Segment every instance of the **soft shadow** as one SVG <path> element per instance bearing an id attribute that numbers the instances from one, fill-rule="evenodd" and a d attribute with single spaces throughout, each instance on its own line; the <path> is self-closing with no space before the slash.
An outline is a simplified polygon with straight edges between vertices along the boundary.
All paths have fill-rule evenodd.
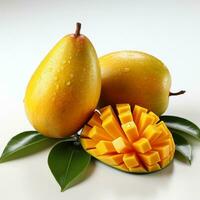
<path id="1" fill-rule="evenodd" d="M 122 177 L 118 183 L 119 179 L 115 181 L 115 187 L 111 190 L 113 190 L 112 193 L 116 193 L 120 200 L 122 198 L 128 199 L 134 196 L 136 199 L 140 198 L 144 199 L 149 198 L 156 198 L 162 190 L 168 191 L 170 187 L 171 183 L 171 181 L 173 181 L 172 177 L 174 169 L 174 166 L 172 162 L 171 164 L 164 169 L 160 170 L 160 171 L 148 174 L 139 175 L 137 174 L 128 174 Z M 111 183 L 113 181 L 110 181 L 110 185 Z"/>

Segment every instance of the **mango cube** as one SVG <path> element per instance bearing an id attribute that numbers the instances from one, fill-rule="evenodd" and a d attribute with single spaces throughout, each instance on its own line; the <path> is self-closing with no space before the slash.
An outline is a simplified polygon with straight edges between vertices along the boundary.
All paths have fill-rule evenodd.
<path id="1" fill-rule="evenodd" d="M 81 141 L 81 143 L 84 148 L 84 149 L 88 149 L 95 148 L 95 147 L 97 143 L 97 141 L 87 138 L 83 138 Z"/>
<path id="2" fill-rule="evenodd" d="M 135 153 L 130 153 L 128 154 L 124 154 L 123 159 L 124 162 L 127 167 L 130 168 L 138 166 L 139 164 L 138 158 L 137 158 Z"/>
<path id="3" fill-rule="evenodd" d="M 153 150 L 156 150 L 159 154 L 161 159 L 163 159 L 167 157 L 168 155 L 169 157 L 170 151 L 169 145 L 165 145 L 163 146 L 158 146 L 153 148 Z"/>
<path id="4" fill-rule="evenodd" d="M 110 116 L 108 117 L 104 120 L 103 121 L 102 126 L 106 131 L 113 139 L 118 137 L 122 137 L 125 138 L 125 135 L 122 130 L 118 123 L 114 117 L 115 116 Z"/>
<path id="5" fill-rule="evenodd" d="M 119 117 L 121 124 L 126 124 L 124 123 L 132 122 L 133 121 L 133 117 L 131 111 L 128 111 L 124 112 L 120 114 L 119 113 Z"/>
<path id="6" fill-rule="evenodd" d="M 160 137 L 161 133 L 162 132 L 158 129 L 157 128 L 155 125 L 151 125 L 151 124 L 147 126 L 144 131 L 143 130 L 142 136 L 146 138 L 152 143 L 158 138 Z"/>
<path id="7" fill-rule="evenodd" d="M 114 147 L 118 153 L 126 153 L 132 150 L 132 146 L 124 139 L 121 137 L 116 138 L 118 139 L 113 140 L 113 142 L 112 142 Z"/>
<path id="8" fill-rule="evenodd" d="M 146 138 L 142 138 L 137 141 L 133 143 L 133 146 L 136 151 L 140 153 L 145 153 L 151 150 L 152 149 L 150 144 L 148 140 Z"/>
<path id="9" fill-rule="evenodd" d="M 87 152 L 94 157 L 96 157 L 100 155 L 100 154 L 96 148 L 92 149 L 88 149 Z"/>
<path id="10" fill-rule="evenodd" d="M 131 168 L 129 168 L 127 169 L 131 172 L 138 173 L 146 173 L 147 172 L 145 168 L 144 167 L 140 165 L 140 166 L 135 167 Z"/>
<path id="11" fill-rule="evenodd" d="M 93 126 L 91 127 L 96 126 L 97 126 L 101 127 L 102 121 L 100 118 L 100 114 L 96 111 L 95 111 L 92 117 L 88 122 L 88 125 Z"/>
<path id="12" fill-rule="evenodd" d="M 133 122 L 129 122 L 127 123 L 122 125 L 122 128 L 124 132 L 130 143 L 132 143 L 138 139 L 139 138 L 139 134 L 135 123 L 132 121 Z"/>
<path id="13" fill-rule="evenodd" d="M 148 165 L 152 165 L 160 161 L 160 157 L 158 152 L 156 151 L 150 151 L 152 152 L 148 152 L 144 154 L 139 154 L 140 157 L 144 163 Z"/>
<path id="14" fill-rule="evenodd" d="M 88 136 L 90 129 L 91 131 L 91 127 L 87 125 L 85 125 L 82 130 L 81 132 L 81 136 L 84 137 L 90 137 Z"/>
<path id="15" fill-rule="evenodd" d="M 111 153 L 115 153 L 116 151 L 112 143 L 113 142 L 107 141 L 102 140 L 98 142 L 96 146 L 96 148 L 100 155 L 108 154 Z"/>
<path id="16" fill-rule="evenodd" d="M 133 116 L 134 122 L 138 125 L 140 118 L 142 113 L 147 113 L 148 110 L 145 108 L 141 107 L 137 105 L 135 105 L 133 112 Z"/>
<path id="17" fill-rule="evenodd" d="M 123 162 L 123 154 L 116 154 L 112 155 L 104 155 L 97 157 L 104 162 L 113 166 L 122 164 Z"/>
<path id="18" fill-rule="evenodd" d="M 95 126 L 89 131 L 88 135 L 90 139 L 91 138 L 95 140 L 112 140 L 112 138 L 103 128 L 96 126 Z"/>
<path id="19" fill-rule="evenodd" d="M 120 170 L 125 171 L 126 171 L 127 173 L 128 169 L 124 163 L 121 164 L 116 166 L 115 167 Z"/>
<path id="20" fill-rule="evenodd" d="M 102 121 L 106 119 L 107 117 L 112 116 L 113 116 L 117 119 L 115 114 L 111 106 L 106 106 L 105 108 L 101 109 L 101 113 L 100 118 Z"/>
<path id="21" fill-rule="evenodd" d="M 131 108 L 129 104 L 117 104 L 116 107 L 119 114 L 129 111 L 131 111 Z"/>
<path id="22" fill-rule="evenodd" d="M 163 168 L 169 164 L 170 160 L 170 156 L 166 157 L 166 158 L 161 160 L 159 163 L 162 168 Z"/>
<path id="23" fill-rule="evenodd" d="M 142 133 L 148 125 L 154 124 L 155 119 L 154 116 L 148 114 L 143 112 L 141 115 L 140 119 L 138 123 L 138 126 L 139 130 L 141 133 L 142 135 Z"/>
<path id="24" fill-rule="evenodd" d="M 156 164 L 150 165 L 146 165 L 146 169 L 147 168 L 149 172 L 157 171 L 161 169 L 160 165 L 157 163 Z"/>
<path id="25" fill-rule="evenodd" d="M 150 111 L 148 114 L 154 118 L 154 120 L 153 124 L 155 124 L 160 120 L 158 116 L 154 113 Z"/>

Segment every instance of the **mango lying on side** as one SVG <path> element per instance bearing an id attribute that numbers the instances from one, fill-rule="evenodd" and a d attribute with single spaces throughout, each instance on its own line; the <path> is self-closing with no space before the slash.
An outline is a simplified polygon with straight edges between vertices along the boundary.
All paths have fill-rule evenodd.
<path id="1" fill-rule="evenodd" d="M 113 110 L 111 106 L 107 106 L 94 113 L 92 117 L 84 127 L 80 137 L 80 141 L 84 149 L 90 154 L 99 160 L 106 164 L 123 171 L 135 173 L 147 173 L 159 170 L 167 166 L 173 160 L 175 149 L 175 145 L 171 134 L 163 121 L 160 121 L 158 116 L 152 112 L 150 112 L 145 108 L 135 105 L 132 112 L 130 104 L 117 104 L 116 107 L 117 113 Z"/>
<path id="2" fill-rule="evenodd" d="M 169 71 L 165 64 L 155 57 L 149 54 L 143 52 L 135 51 L 117 51 L 105 55 L 99 58 L 101 70 L 102 84 L 101 95 L 99 103 L 99 107 L 110 105 L 114 106 L 117 104 L 125 103 L 129 103 L 132 105 L 139 105 L 144 107 L 152 111 L 158 115 L 160 115 L 165 112 L 168 106 L 169 96 L 179 95 L 184 93 L 186 91 L 180 91 L 176 93 L 170 92 L 171 82 L 171 76 Z"/>

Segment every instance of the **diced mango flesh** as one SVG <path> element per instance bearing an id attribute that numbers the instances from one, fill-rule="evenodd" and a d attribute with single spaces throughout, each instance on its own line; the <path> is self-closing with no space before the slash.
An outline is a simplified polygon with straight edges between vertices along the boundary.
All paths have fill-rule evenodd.
<path id="1" fill-rule="evenodd" d="M 140 153 L 145 153 L 151 150 L 151 146 L 149 142 L 146 138 L 142 138 L 137 141 L 133 143 L 133 146 L 136 151 Z"/>
<path id="2" fill-rule="evenodd" d="M 159 163 L 161 167 L 162 168 L 163 168 L 169 164 L 170 160 L 170 156 L 167 157 L 159 162 Z"/>
<path id="3" fill-rule="evenodd" d="M 111 153 L 115 153 L 116 151 L 112 143 L 113 142 L 107 141 L 102 140 L 98 142 L 96 146 L 96 148 L 100 155 L 108 154 Z"/>
<path id="4" fill-rule="evenodd" d="M 116 107 L 119 114 L 129 111 L 131 111 L 131 106 L 128 104 L 117 104 Z"/>
<path id="5" fill-rule="evenodd" d="M 88 153 L 94 157 L 97 158 L 97 156 L 101 155 L 100 154 L 96 148 L 92 149 L 87 150 Z"/>
<path id="6" fill-rule="evenodd" d="M 138 167 L 129 168 L 127 169 L 131 172 L 136 173 L 146 173 L 147 172 L 145 168 L 142 166 L 136 166 Z"/>
<path id="7" fill-rule="evenodd" d="M 171 133 L 163 121 L 159 122 L 159 117 L 152 112 L 146 112 L 148 110 L 139 106 L 135 106 L 133 110 L 133 115 L 131 112 L 131 106 L 128 104 L 118 104 L 116 106 L 118 114 L 115 113 L 111 106 L 107 106 L 100 110 L 101 114 L 95 111 L 93 116 L 83 128 L 80 137 L 81 144 L 86 151 L 94 157 L 108 165 L 112 166 L 123 171 L 137 173 L 146 173 L 159 170 L 167 166 L 173 158 L 175 150 L 175 145 Z"/>
<path id="8" fill-rule="evenodd" d="M 127 171 L 125 172 L 129 171 L 125 164 L 123 163 L 120 165 L 114 166 L 118 169 L 123 171 Z"/>
<path id="9" fill-rule="evenodd" d="M 121 137 L 125 138 L 125 135 L 122 130 L 115 118 L 115 117 L 111 115 L 111 116 L 108 117 L 104 120 L 103 121 L 102 126 L 113 139 L 121 136 Z"/>
<path id="10" fill-rule="evenodd" d="M 127 123 L 122 125 L 122 128 L 126 136 L 130 143 L 132 143 L 138 139 L 139 137 L 139 135 L 136 124 L 132 121 L 133 122 L 129 122 Z"/>
<path id="11" fill-rule="evenodd" d="M 88 120 L 88 125 L 93 126 L 91 127 L 96 126 L 97 126 L 101 127 L 102 121 L 100 118 L 100 115 L 96 110 L 93 115 L 89 121 Z"/>
<path id="12" fill-rule="evenodd" d="M 168 139 L 170 134 L 170 132 L 163 121 L 162 121 L 157 124 L 157 128 L 160 132 L 161 130 L 161 135 L 160 136 L 157 140 L 157 142 L 162 141 L 165 139 Z"/>
<path id="13" fill-rule="evenodd" d="M 111 166 L 119 165 L 123 163 L 123 154 L 115 154 L 113 155 L 104 155 L 97 157 L 101 160 L 102 160 L 108 164 L 113 165 Z"/>
<path id="14" fill-rule="evenodd" d="M 159 162 L 160 161 L 160 157 L 158 152 L 156 151 L 152 151 L 144 154 L 139 154 L 140 157 L 143 162 L 144 163 L 148 165 L 154 165 L 154 164 Z"/>
<path id="15" fill-rule="evenodd" d="M 168 157 L 170 153 L 170 149 L 169 145 L 166 145 L 162 146 L 158 146 L 153 148 L 153 150 L 157 151 L 159 154 L 161 159 L 163 159 L 167 157 L 167 155 Z"/>
<path id="16" fill-rule="evenodd" d="M 161 169 L 160 165 L 157 163 L 156 164 L 150 165 L 146 165 L 146 169 L 147 168 L 149 172 L 157 171 Z"/>
<path id="17" fill-rule="evenodd" d="M 83 137 L 87 137 L 85 138 L 90 137 L 88 135 L 90 130 L 93 128 L 89 127 L 91 126 L 85 125 L 82 130 L 81 133 L 82 138 Z"/>
<path id="18" fill-rule="evenodd" d="M 118 138 L 112 141 L 112 143 L 114 147 L 118 153 L 126 153 L 131 151 L 132 149 L 132 147 L 129 142 L 128 142 L 124 139 L 122 137 L 118 137 Z"/>
<path id="19" fill-rule="evenodd" d="M 154 122 L 153 123 L 155 124 L 160 120 L 158 116 L 154 113 L 150 111 L 148 114 L 154 118 Z"/>
<path id="20" fill-rule="evenodd" d="M 106 119 L 106 118 L 110 116 L 114 116 L 114 118 L 116 118 L 117 120 L 117 118 L 111 106 L 106 106 L 105 108 L 101 109 L 101 113 L 100 118 L 102 121 Z"/>
<path id="21" fill-rule="evenodd" d="M 85 150 L 86 148 L 86 150 L 89 149 L 94 148 L 97 143 L 97 141 L 91 139 L 85 138 L 84 137 L 81 141 L 81 143 Z"/>
<path id="22" fill-rule="evenodd" d="M 135 153 L 130 153 L 128 154 L 124 154 L 123 159 L 124 162 L 127 167 L 130 168 L 136 167 L 140 164 L 139 163 L 138 159 Z"/>
<path id="23" fill-rule="evenodd" d="M 139 121 L 142 113 L 147 113 L 147 109 L 139 106 L 137 105 L 135 105 L 133 112 L 133 118 L 136 124 L 138 124 Z"/>
<path id="24" fill-rule="evenodd" d="M 161 135 L 161 131 L 157 129 L 155 125 L 150 125 L 152 124 L 148 125 L 145 129 L 142 134 L 142 136 L 148 139 L 151 143 L 157 139 Z"/>
<path id="25" fill-rule="evenodd" d="M 144 113 L 144 111 L 141 115 L 140 119 L 138 123 L 139 131 L 141 132 L 141 136 L 143 132 L 148 125 L 154 124 L 155 118 L 154 116 L 147 114 L 149 113 Z"/>
<path id="26" fill-rule="evenodd" d="M 88 134 L 89 138 L 91 138 L 98 141 L 101 140 L 112 140 L 112 137 L 101 127 L 94 126 L 89 132 Z"/>
<path id="27" fill-rule="evenodd" d="M 133 117 L 131 111 L 128 111 L 124 112 L 120 114 L 119 113 L 119 117 L 121 124 L 126 124 L 124 123 L 132 122 L 133 121 Z"/>

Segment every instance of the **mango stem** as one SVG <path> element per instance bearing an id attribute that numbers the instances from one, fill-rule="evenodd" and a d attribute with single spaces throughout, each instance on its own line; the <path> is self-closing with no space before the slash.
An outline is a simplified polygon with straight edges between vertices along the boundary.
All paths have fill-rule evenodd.
<path id="1" fill-rule="evenodd" d="M 169 92 L 169 96 L 176 96 L 184 94 L 186 91 L 184 90 L 182 90 L 178 92 Z"/>
<path id="2" fill-rule="evenodd" d="M 82 23 L 77 22 L 76 25 L 76 30 L 74 36 L 76 37 L 80 36 L 81 24 Z"/>

